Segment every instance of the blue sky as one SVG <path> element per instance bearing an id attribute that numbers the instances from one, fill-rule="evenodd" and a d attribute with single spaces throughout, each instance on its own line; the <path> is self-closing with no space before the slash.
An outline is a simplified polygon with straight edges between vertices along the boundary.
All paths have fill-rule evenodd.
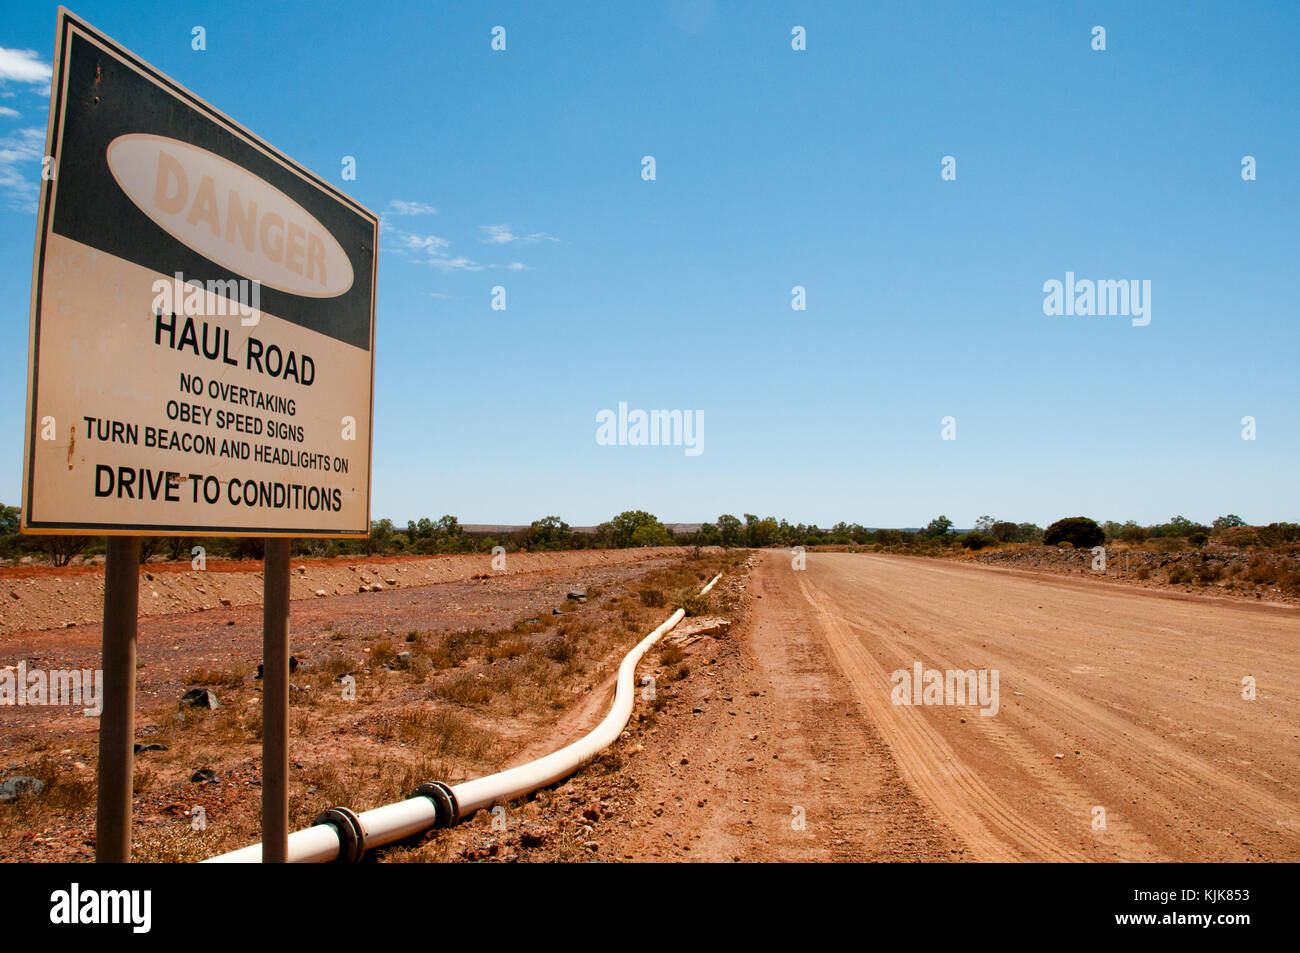
<path id="1" fill-rule="evenodd" d="M 749 512 L 807 522 L 920 526 L 942 511 L 963 527 L 982 514 L 1043 524 L 1070 514 L 1147 522 L 1238 513 L 1250 522 L 1296 519 L 1300 445 L 1296 275 L 1300 273 L 1300 6 L 1291 3 L 885 4 L 757 3 L 223 3 L 83 3 L 72 10 L 384 217 L 377 315 L 373 517 L 459 516 L 463 522 L 527 522 L 551 513 L 584 525 L 636 507 L 676 522 Z M 9 9 L 0 32 L 0 402 L 0 502 L 20 494 L 35 191 L 49 101 L 29 64 L 51 62 L 56 4 Z M 1151 324 L 1136 328 L 1123 316 L 1044 316 L 1044 281 L 1078 278 L 1151 280 Z M 619 405 L 704 412 L 704 450 L 596 444 L 596 412 Z M 343 155 L 357 157 L 357 181 L 340 181 Z M 940 180 L 942 156 L 957 158 L 957 180 Z M 807 311 L 791 310 L 792 286 L 807 288 Z M 194 25 L 207 29 L 207 51 L 190 50 Z M 1241 180 L 1244 155 L 1256 157 L 1258 180 Z M 655 156 L 657 180 L 643 181 L 641 156 Z M 807 50 L 791 50 L 793 26 L 806 27 Z M 956 418 L 957 440 L 941 440 L 941 418 Z M 494 285 L 506 287 L 506 311 L 490 309 Z M 1257 440 L 1240 439 L 1245 415 L 1257 418 Z M 1106 51 L 1091 49 L 1093 26 L 1106 27 Z M 490 49 L 495 25 L 506 27 L 506 51 Z"/>

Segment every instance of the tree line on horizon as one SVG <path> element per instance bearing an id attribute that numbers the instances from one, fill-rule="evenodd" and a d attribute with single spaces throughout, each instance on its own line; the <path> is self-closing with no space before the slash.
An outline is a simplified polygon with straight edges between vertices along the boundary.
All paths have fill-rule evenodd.
<path id="1" fill-rule="evenodd" d="M 684 545 L 742 548 L 837 546 L 873 546 L 894 551 L 928 551 L 957 546 L 975 550 L 1008 543 L 1087 546 L 1118 542 L 1137 544 L 1154 539 L 1181 539 L 1198 548 L 1216 537 L 1233 544 L 1272 546 L 1300 541 L 1300 524 L 1282 522 L 1251 528 L 1236 514 L 1221 515 L 1209 527 L 1177 515 L 1165 523 L 1145 525 L 1067 516 L 1044 529 L 1031 522 L 1013 522 L 982 515 L 968 532 L 956 530 L 951 520 L 942 514 L 920 529 L 869 528 L 857 523 L 840 522 L 828 528 L 747 513 L 740 518 L 728 513 L 689 532 L 676 532 L 645 510 L 627 510 L 589 530 L 576 530 L 558 516 L 549 515 L 511 532 L 470 532 L 452 515 L 408 521 L 403 529 L 387 518 L 372 521 L 369 536 L 359 539 L 294 539 L 292 554 L 307 557 L 491 553 L 499 546 L 507 553 Z M 55 566 L 67 565 L 75 556 L 92 556 L 105 551 L 102 536 L 24 536 L 18 533 L 19 508 L 0 504 L 0 558 L 48 557 Z M 140 561 L 156 557 L 189 561 L 194 547 L 202 545 L 206 558 L 262 558 L 261 538 L 198 537 L 145 537 Z"/>

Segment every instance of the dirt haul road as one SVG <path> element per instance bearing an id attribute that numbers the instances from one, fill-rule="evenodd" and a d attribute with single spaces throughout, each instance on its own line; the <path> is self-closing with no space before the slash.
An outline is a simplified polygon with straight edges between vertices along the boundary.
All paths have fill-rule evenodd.
<path id="1" fill-rule="evenodd" d="M 807 555 L 806 571 L 793 571 L 790 554 L 764 552 L 753 576 L 754 638 L 778 630 L 822 651 L 887 747 L 899 773 L 929 814 L 962 842 L 961 858 L 977 860 L 1300 860 L 1300 614 L 1293 608 L 1115 590 L 1082 580 L 1043 579 L 916 558 L 825 553 Z M 894 673 L 914 675 L 917 662 L 925 670 L 999 673 L 996 715 L 991 704 L 894 704 L 894 698 L 920 699 Z M 1256 699 L 1243 699 L 1243 678 L 1255 679 Z"/>

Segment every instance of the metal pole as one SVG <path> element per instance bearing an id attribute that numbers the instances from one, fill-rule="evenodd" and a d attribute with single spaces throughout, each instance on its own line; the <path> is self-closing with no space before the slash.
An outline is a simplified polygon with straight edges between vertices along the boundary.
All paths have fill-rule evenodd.
<path id="1" fill-rule="evenodd" d="M 262 825 L 263 845 L 262 858 L 264 863 L 286 863 L 288 858 L 288 754 L 289 636 L 288 632 L 290 539 L 277 537 L 264 539 L 264 569 L 262 770 Z"/>
<path id="2" fill-rule="evenodd" d="M 142 537 L 110 536 L 107 540 L 102 637 L 102 664 L 104 672 L 104 695 L 99 728 L 98 787 L 96 817 L 96 863 L 124 863 L 130 860 L 133 787 L 133 762 L 139 563 Z"/>

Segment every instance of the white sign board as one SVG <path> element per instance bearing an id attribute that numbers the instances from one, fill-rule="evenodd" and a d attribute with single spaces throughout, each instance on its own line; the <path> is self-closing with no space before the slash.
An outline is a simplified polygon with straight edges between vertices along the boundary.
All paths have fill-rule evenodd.
<path id="1" fill-rule="evenodd" d="M 33 533 L 271 536 L 365 536 L 369 529 L 377 216 L 64 10 L 60 11 L 58 34 L 33 278 L 22 528 Z"/>

